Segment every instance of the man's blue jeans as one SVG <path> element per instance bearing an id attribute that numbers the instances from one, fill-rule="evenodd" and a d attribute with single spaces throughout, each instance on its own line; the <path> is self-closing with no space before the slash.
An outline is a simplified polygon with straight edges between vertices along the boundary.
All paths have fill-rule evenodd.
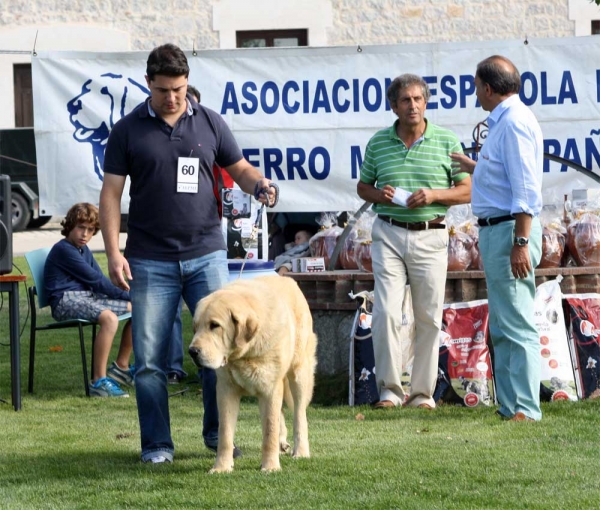
<path id="1" fill-rule="evenodd" d="M 131 288 L 133 345 L 135 360 L 135 387 L 141 434 L 142 460 L 146 461 L 157 455 L 162 455 L 172 461 L 174 448 L 171 436 L 167 384 L 168 356 L 174 322 L 182 295 L 192 314 L 201 299 L 226 284 L 228 280 L 228 265 L 225 251 L 221 250 L 199 258 L 180 262 L 170 262 L 133 258 L 128 260 L 133 278 L 129 283 Z M 214 370 L 203 369 L 203 402 L 204 406 L 203 435 L 206 445 L 215 446 L 218 440 L 218 413 L 216 397 L 216 375 Z"/>
<path id="2" fill-rule="evenodd" d="M 167 375 L 175 373 L 182 378 L 188 377 L 183 367 L 184 351 L 184 343 L 182 335 L 182 321 L 181 317 L 182 309 L 182 301 L 180 301 L 176 317 L 173 325 L 172 338 L 169 349 L 167 368 Z M 187 353 L 187 348 L 185 350 Z"/>

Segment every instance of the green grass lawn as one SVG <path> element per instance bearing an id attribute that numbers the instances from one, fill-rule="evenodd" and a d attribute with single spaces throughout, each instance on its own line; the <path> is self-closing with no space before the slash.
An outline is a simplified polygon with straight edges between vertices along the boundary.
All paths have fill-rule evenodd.
<path id="1" fill-rule="evenodd" d="M 173 465 L 144 465 L 139 461 L 140 443 L 135 398 L 123 399 L 88 399 L 84 395 L 76 330 L 39 333 L 34 395 L 26 392 L 29 323 L 21 338 L 23 409 L 16 413 L 9 404 L 0 404 L 0 509 L 134 508 L 153 509 L 207 508 L 332 508 L 473 509 L 498 508 L 565 509 L 600 508 L 599 401 L 561 402 L 543 405 L 544 419 L 538 423 L 515 423 L 498 420 L 491 408 L 469 409 L 443 406 L 432 412 L 421 409 L 372 410 L 366 407 L 312 405 L 308 413 L 312 458 L 299 460 L 283 457 L 281 473 L 260 473 L 260 421 L 256 403 L 251 399 L 243 401 L 235 440 L 244 452 L 231 475 L 207 475 L 215 456 L 203 446 L 201 434 L 202 414 L 200 390 L 192 375 L 186 383 L 168 388 L 172 393 L 189 387 L 188 392 L 170 398 L 171 426 L 176 449 Z M 10 371 L 8 341 L 8 301 L 5 294 L 0 315 L 0 397 L 10 402 Z M 28 316 L 25 292 L 21 286 L 21 323 Z M 191 322 L 187 313 L 184 322 L 185 341 L 191 338 Z M 17 257 L 14 263 L 27 274 L 25 259 Z M 184 363 L 189 374 L 196 373 L 190 359 Z M 64 350 L 52 353 L 48 347 L 61 345 Z M 105 269 L 104 255 L 95 256 Z"/>

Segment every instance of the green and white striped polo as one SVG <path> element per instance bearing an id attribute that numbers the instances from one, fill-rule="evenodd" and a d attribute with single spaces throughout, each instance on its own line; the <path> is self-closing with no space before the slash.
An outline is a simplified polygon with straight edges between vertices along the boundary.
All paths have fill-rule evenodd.
<path id="1" fill-rule="evenodd" d="M 368 142 L 363 163 L 361 167 L 360 180 L 367 184 L 372 184 L 381 189 L 386 183 L 393 187 L 400 187 L 411 193 L 421 189 L 449 189 L 453 182 L 458 182 L 467 177 L 468 173 L 461 173 L 456 176 L 452 176 L 450 152 L 464 152 L 457 136 L 451 131 L 428 122 L 424 135 L 420 141 L 407 148 L 396 132 L 397 120 L 393 126 L 379 131 Z M 373 209 L 376 213 L 389 216 L 399 221 L 412 222 L 428 221 L 446 214 L 448 206 L 437 203 L 414 209 L 410 209 L 394 204 L 374 204 Z"/>

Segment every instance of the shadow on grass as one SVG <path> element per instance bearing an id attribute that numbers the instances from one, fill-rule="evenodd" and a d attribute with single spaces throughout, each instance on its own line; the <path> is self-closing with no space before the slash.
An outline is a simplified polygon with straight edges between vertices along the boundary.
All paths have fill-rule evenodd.
<path id="1" fill-rule="evenodd" d="M 318 405 L 327 407 L 332 406 L 342 406 L 348 404 L 348 392 L 349 388 L 348 375 L 347 371 L 341 371 L 331 375 L 321 374 L 316 374 L 315 379 L 315 387 L 312 402 L 313 405 Z"/>

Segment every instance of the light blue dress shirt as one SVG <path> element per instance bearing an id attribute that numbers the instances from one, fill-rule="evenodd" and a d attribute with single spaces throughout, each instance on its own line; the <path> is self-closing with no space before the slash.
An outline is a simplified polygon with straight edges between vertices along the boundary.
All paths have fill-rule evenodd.
<path id="1" fill-rule="evenodd" d="M 542 207 L 543 145 L 543 138 L 540 126 L 531 110 L 521 102 L 520 97 L 516 94 L 511 96 L 496 106 L 487 119 L 489 132 L 478 158 L 472 181 L 472 211 L 479 218 L 490 218 L 519 213 L 527 213 L 533 216 L 538 215 Z"/>

